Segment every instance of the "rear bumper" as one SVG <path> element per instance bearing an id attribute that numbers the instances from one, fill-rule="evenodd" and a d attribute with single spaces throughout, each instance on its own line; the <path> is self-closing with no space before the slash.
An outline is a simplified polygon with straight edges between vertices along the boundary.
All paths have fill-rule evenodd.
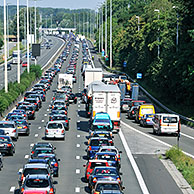
<path id="1" fill-rule="evenodd" d="M 45 134 L 45 137 L 48 138 L 64 138 L 65 136 L 65 134 Z"/>

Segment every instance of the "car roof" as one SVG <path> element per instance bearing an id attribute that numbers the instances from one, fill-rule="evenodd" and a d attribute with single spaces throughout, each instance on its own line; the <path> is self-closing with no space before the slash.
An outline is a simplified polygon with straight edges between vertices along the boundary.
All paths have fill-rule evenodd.
<path id="1" fill-rule="evenodd" d="M 107 162 L 107 160 L 89 160 L 89 163 L 103 163 Z"/>
<path id="2" fill-rule="evenodd" d="M 115 184 L 119 184 L 118 181 L 106 180 L 98 180 L 96 184 L 97 185 L 99 183 L 106 183 Z"/>
<path id="3" fill-rule="evenodd" d="M 116 153 L 114 152 L 97 152 L 96 155 L 116 155 Z"/>
<path id="4" fill-rule="evenodd" d="M 13 121 L 0 121 L 0 124 L 4 123 L 5 124 L 15 124 L 15 122 Z"/>
<path id="5" fill-rule="evenodd" d="M 57 155 L 53 154 L 41 153 L 43 154 L 38 154 L 38 157 L 44 156 L 53 157 L 57 157 L 55 156 Z"/>
<path id="6" fill-rule="evenodd" d="M 48 164 L 38 163 L 33 163 L 31 164 L 25 164 L 24 169 L 29 168 L 48 168 Z"/>
<path id="7" fill-rule="evenodd" d="M 27 175 L 26 180 L 27 178 L 34 179 L 38 179 L 39 178 L 43 179 L 47 179 L 50 177 L 48 175 L 44 174 L 32 174 L 30 175 L 31 174 Z"/>
<path id="8" fill-rule="evenodd" d="M 156 113 L 156 115 L 165 116 L 171 116 L 178 117 L 179 115 L 167 113 Z"/>

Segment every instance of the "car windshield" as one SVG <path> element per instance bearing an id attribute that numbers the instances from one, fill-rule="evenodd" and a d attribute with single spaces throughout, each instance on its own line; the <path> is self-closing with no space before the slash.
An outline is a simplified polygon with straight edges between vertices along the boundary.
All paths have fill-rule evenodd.
<path id="1" fill-rule="evenodd" d="M 99 192 L 103 190 L 119 190 L 119 185 L 117 184 L 113 184 L 109 183 L 105 184 L 107 183 L 99 183 L 96 188 L 96 191 Z"/>
<path id="2" fill-rule="evenodd" d="M 26 182 L 26 186 L 32 188 L 45 188 L 49 186 L 49 181 L 45 179 L 28 179 Z"/>
<path id="3" fill-rule="evenodd" d="M 47 127 L 49 129 L 62 129 L 63 128 L 61 123 L 49 123 Z"/>
<path id="4" fill-rule="evenodd" d="M 99 168 L 95 170 L 94 175 L 96 175 L 101 176 L 99 175 L 106 176 L 116 176 L 117 175 L 117 171 L 114 169 L 110 169 L 100 168 L 99 170 Z"/>
<path id="5" fill-rule="evenodd" d="M 53 151 L 49 149 L 50 150 L 46 149 L 41 149 L 43 150 L 35 150 L 35 151 L 34 155 L 37 156 L 39 154 L 43 154 L 47 153 L 48 154 L 52 154 L 53 152 Z"/>
<path id="6" fill-rule="evenodd" d="M 102 144 L 107 145 L 108 145 L 108 140 L 103 140 L 105 139 L 101 140 L 103 139 L 93 139 L 95 140 L 91 140 L 90 145 L 91 146 L 101 146 Z"/>
<path id="7" fill-rule="evenodd" d="M 33 111 L 33 107 L 31 106 L 26 106 L 26 110 L 28 110 Z"/>
<path id="8" fill-rule="evenodd" d="M 52 119 L 55 120 L 67 120 L 67 117 L 63 116 L 53 116 Z"/>
<path id="9" fill-rule="evenodd" d="M 16 127 L 12 124 L 1 123 L 0 126 L 0 128 L 14 128 Z"/>
<path id="10" fill-rule="evenodd" d="M 10 120 L 21 120 L 25 118 L 23 116 L 15 115 L 13 116 L 12 117 L 11 115 Z"/>
<path id="11" fill-rule="evenodd" d="M 117 150 L 113 149 L 101 149 L 101 152 L 112 152 L 117 153 Z"/>
<path id="12" fill-rule="evenodd" d="M 89 168 L 94 169 L 96 167 L 102 166 L 106 166 L 106 163 L 100 162 L 92 162 L 91 165 L 91 167 Z"/>
<path id="13" fill-rule="evenodd" d="M 142 108 L 141 111 L 143 115 L 146 114 L 153 114 L 153 109 L 151 108 Z"/>
<path id="14" fill-rule="evenodd" d="M 24 120 L 20 121 L 22 120 L 18 120 L 14 122 L 18 123 L 16 124 L 23 125 L 27 125 L 27 122 Z"/>
<path id="15" fill-rule="evenodd" d="M 105 155 L 107 154 L 103 155 L 99 154 L 101 155 L 97 155 L 97 159 L 101 160 L 114 161 L 115 161 L 115 156 L 113 155 Z"/>
<path id="16" fill-rule="evenodd" d="M 48 170 L 47 169 L 35 168 L 27 168 L 23 171 L 25 172 L 23 173 L 25 177 L 29 174 L 29 175 L 36 174 L 48 174 Z"/>
<path id="17" fill-rule="evenodd" d="M 110 125 L 93 125 L 92 129 L 98 131 L 103 131 L 101 130 L 106 131 L 111 131 L 111 129 Z"/>
<path id="18" fill-rule="evenodd" d="M 110 123 L 110 120 L 108 119 L 97 119 L 96 118 L 95 123 Z"/>
<path id="19" fill-rule="evenodd" d="M 28 99 L 25 101 L 32 103 L 36 103 L 36 100 L 32 99 Z"/>
<path id="20" fill-rule="evenodd" d="M 55 105 L 60 105 L 64 106 L 66 104 L 63 102 L 55 102 L 54 105 L 57 106 Z"/>
<path id="21" fill-rule="evenodd" d="M 177 117 L 171 117 L 165 116 L 167 117 L 163 117 L 163 122 L 166 123 L 177 123 Z"/>

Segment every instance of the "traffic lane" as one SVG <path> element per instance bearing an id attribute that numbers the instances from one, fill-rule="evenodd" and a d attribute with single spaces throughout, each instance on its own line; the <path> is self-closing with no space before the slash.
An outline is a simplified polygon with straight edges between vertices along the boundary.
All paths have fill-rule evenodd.
<path id="1" fill-rule="evenodd" d="M 150 193 L 151 194 L 156 194 L 154 193 L 160 194 L 164 194 L 168 193 L 173 194 L 182 194 L 182 192 L 177 185 L 170 174 L 168 173 L 166 169 L 162 163 L 158 158 L 158 155 L 149 155 L 141 154 L 139 155 L 134 155 L 135 160 L 138 166 L 146 184 Z"/>
<path id="2" fill-rule="evenodd" d="M 151 127 L 142 127 L 137 123 L 133 120 L 128 119 L 125 113 L 122 113 L 121 116 L 121 120 L 127 124 L 131 126 L 141 132 L 145 133 L 145 134 L 150 136 L 154 138 L 170 145 L 173 146 L 177 145 L 177 137 L 173 136 L 175 135 L 167 134 L 163 134 L 159 136 L 155 134 L 153 134 L 153 128 Z M 194 155 L 194 149 L 193 151 L 194 143 L 193 139 L 191 139 L 182 135 L 181 135 L 179 143 L 180 148 L 184 151 L 192 155 Z M 165 153 L 165 150 L 162 151 Z M 162 145 L 161 142 L 160 144 Z"/>
<path id="3" fill-rule="evenodd" d="M 62 40 L 55 37 L 51 37 L 53 44 L 52 48 L 48 50 L 44 50 L 44 52 L 42 52 L 42 56 L 39 57 L 37 61 L 37 64 L 41 64 L 39 65 L 44 66 L 55 53 L 58 49 L 63 43 L 63 41 Z M 8 82 L 13 82 L 17 80 L 17 67 L 18 69 L 17 65 L 12 65 L 12 69 L 9 71 L 8 72 Z M 0 72 L 0 88 L 1 90 L 4 86 L 4 71 Z M 24 67 L 20 66 L 20 70 L 21 74 L 25 71 L 26 67 Z M 27 60 L 26 57 L 25 60 Z"/>

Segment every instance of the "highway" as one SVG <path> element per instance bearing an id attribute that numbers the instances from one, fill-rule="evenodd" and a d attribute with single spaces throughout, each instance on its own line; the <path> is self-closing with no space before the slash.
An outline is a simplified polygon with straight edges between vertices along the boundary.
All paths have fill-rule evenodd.
<path id="1" fill-rule="evenodd" d="M 41 49 L 41 56 L 37 58 L 37 64 L 44 66 L 53 55 L 63 43 L 62 39 L 61 39 L 54 37 L 50 37 L 48 38 L 52 40 L 53 47 L 52 45 L 51 49 L 44 49 L 46 48 Z M 17 79 L 17 65 L 12 65 L 12 69 L 9 71 L 8 72 L 8 82 L 15 82 Z M 0 88 L 1 90 L 4 86 L 4 65 L 1 65 L 0 68 Z M 20 70 L 21 74 L 23 73 L 26 68 L 27 67 L 24 67 L 20 66 Z M 22 61 L 27 61 L 27 58 L 25 58 L 25 53 L 22 57 Z M 33 62 L 35 61 L 31 61 L 31 64 L 35 63 Z"/>
<path id="2" fill-rule="evenodd" d="M 159 158 L 159 154 L 164 154 L 165 150 L 169 148 L 167 144 L 172 145 L 176 144 L 176 137 L 170 136 L 153 136 L 151 128 L 142 128 L 132 121 L 125 118 L 125 114 L 122 114 L 122 133 L 114 135 L 114 142 L 116 147 L 123 152 L 121 158 L 121 172 L 123 173 L 122 178 L 125 188 L 124 193 L 129 194 L 138 194 L 145 193 L 145 190 L 142 191 L 142 183 L 138 182 L 139 175 L 135 174 L 134 167 L 129 158 L 129 151 L 125 148 L 129 148 L 142 176 L 146 186 L 150 194 L 181 194 L 181 191 L 171 176 L 162 163 Z M 85 152 L 88 132 L 88 118 L 85 117 L 85 106 L 78 98 L 78 104 L 70 104 L 68 115 L 70 119 L 70 130 L 66 133 L 66 137 L 65 141 L 57 140 L 46 140 L 53 144 L 56 148 L 57 157 L 61 159 L 60 164 L 59 177 L 53 179 L 57 181 L 56 188 L 57 193 L 65 193 L 69 194 L 78 193 L 90 193 L 86 182 L 84 182 L 84 176 L 85 170 L 83 166 L 87 161 Z M 42 108 L 36 113 L 36 119 L 31 121 L 31 133 L 29 137 L 21 136 L 16 143 L 16 153 L 13 157 L 7 156 L 3 159 L 4 166 L 0 174 L 0 193 L 9 193 L 14 190 L 17 194 L 18 183 L 17 185 L 18 176 L 17 173 L 23 166 L 29 158 L 30 150 L 30 145 L 39 141 L 44 141 L 44 126 L 48 120 L 49 108 L 53 93 L 52 91 L 57 88 L 57 78 L 55 78 L 51 88 L 47 93 L 47 100 L 43 104 Z M 77 82 L 74 86 L 73 91 L 75 93 L 80 93 L 83 88 L 83 82 L 80 71 L 82 59 L 81 49 L 77 64 Z M 182 135 L 181 138 L 180 147 L 185 151 L 191 154 L 194 154 L 192 148 L 194 143 L 193 140 Z M 183 126 L 182 131 L 192 137 L 194 137 L 193 131 L 185 126 Z M 97 55 L 93 53 L 91 54 L 95 56 L 94 64 L 97 68 L 101 66 L 97 59 Z M 47 54 L 41 62 L 44 65 L 52 55 L 47 53 Z M 70 55 L 62 67 L 61 72 L 65 72 L 65 71 Z M 127 145 L 124 144 L 123 136 L 126 141 Z M 162 142 L 166 143 L 165 146 Z"/>

